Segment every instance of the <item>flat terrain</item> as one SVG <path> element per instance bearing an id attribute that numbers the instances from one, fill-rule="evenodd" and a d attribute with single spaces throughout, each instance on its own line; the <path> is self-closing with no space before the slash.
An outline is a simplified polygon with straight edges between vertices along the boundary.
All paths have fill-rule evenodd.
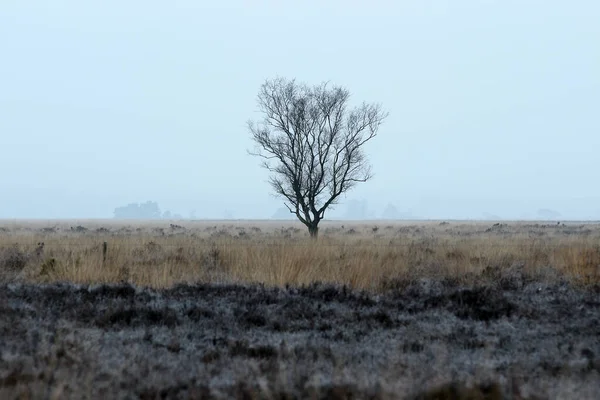
<path id="1" fill-rule="evenodd" d="M 98 221 L 18 222 L 0 222 L 0 398 L 142 398 L 318 398 L 481 399 L 594 399 L 600 390 L 600 226 L 592 224 L 417 222 L 324 225 L 319 242 L 310 241 L 298 225 L 281 222 L 208 223 L 158 222 L 143 224 Z"/>
<path id="2" fill-rule="evenodd" d="M 138 398 L 145 399 L 168 398 L 461 398 L 470 399 L 531 398 L 596 399 L 600 385 L 600 287 L 577 289 L 566 283 L 550 285 L 516 280 L 497 285 L 463 288 L 450 281 L 441 282 L 422 280 L 381 295 L 369 295 L 331 286 L 313 285 L 305 288 L 269 289 L 260 286 L 184 285 L 162 290 L 141 289 L 128 285 L 96 286 L 9 284 L 0 287 L 0 398 Z"/>
<path id="3" fill-rule="evenodd" d="M 346 285 L 354 289 L 376 291 L 385 289 L 390 281 L 424 278 L 451 278 L 469 284 L 496 279 L 496 275 L 517 268 L 530 275 L 564 279 L 581 284 L 600 283 L 600 224 L 573 222 L 464 222 L 458 221 L 402 222 L 380 221 L 362 222 L 322 223 L 319 241 L 310 240 L 301 223 L 286 221 L 35 221 L 0 221 L 0 280 L 37 283 L 68 282 L 87 284 L 126 282 L 156 288 L 167 288 L 179 283 L 261 283 L 268 286 L 305 285 L 317 282 Z"/>

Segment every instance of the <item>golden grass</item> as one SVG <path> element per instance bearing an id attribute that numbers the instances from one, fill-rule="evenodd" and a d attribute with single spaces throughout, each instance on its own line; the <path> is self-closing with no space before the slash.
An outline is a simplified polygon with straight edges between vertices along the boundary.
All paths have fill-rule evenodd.
<path id="1" fill-rule="evenodd" d="M 499 275 L 489 272 L 516 269 L 532 276 L 559 276 L 572 281 L 587 284 L 600 282 L 600 225 L 571 223 L 563 224 L 521 223 L 494 224 L 485 222 L 469 223 L 410 222 L 330 223 L 323 224 L 320 240 L 312 241 L 300 224 L 293 222 L 179 222 L 180 226 L 161 221 L 149 223 L 119 223 L 112 221 L 51 221 L 43 222 L 0 222 L 0 269 L 15 270 L 17 279 L 33 282 L 66 281 L 87 284 L 107 283 L 125 281 L 149 287 L 168 287 L 180 282 L 261 283 L 268 285 L 299 285 L 320 282 L 345 284 L 353 288 L 376 291 L 399 282 L 422 278 L 447 278 L 467 283 L 485 277 L 493 279 Z M 103 259 L 103 242 L 107 243 L 107 259 Z"/>

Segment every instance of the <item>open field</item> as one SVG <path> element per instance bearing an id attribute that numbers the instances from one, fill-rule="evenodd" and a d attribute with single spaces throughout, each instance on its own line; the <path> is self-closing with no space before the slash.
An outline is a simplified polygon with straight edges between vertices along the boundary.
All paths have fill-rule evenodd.
<path id="1" fill-rule="evenodd" d="M 600 390 L 600 225 L 579 223 L 542 223 L 384 222 L 323 224 L 319 241 L 311 241 L 301 226 L 291 222 L 176 222 L 52 221 L 46 222 L 0 221 L 0 398 L 353 398 L 464 399 L 594 399 Z"/>
<path id="2" fill-rule="evenodd" d="M 579 223 L 501 223 L 421 222 L 323 223 L 318 243 L 313 243 L 300 223 L 251 221 L 231 222 L 150 222 L 78 221 L 34 223 L 0 221 L 0 271 L 5 278 L 35 283 L 61 281 L 91 284 L 125 282 L 157 288 L 169 287 L 176 283 L 210 282 L 221 283 L 262 283 L 266 285 L 299 285 L 320 282 L 345 284 L 354 289 L 377 291 L 399 282 L 419 278 L 453 278 L 465 283 L 475 283 L 483 279 L 497 281 L 502 274 L 518 272 L 545 279 L 563 278 L 573 282 L 588 284 L 600 282 L 600 225 Z M 103 242 L 107 242 L 107 253 L 103 255 Z"/>

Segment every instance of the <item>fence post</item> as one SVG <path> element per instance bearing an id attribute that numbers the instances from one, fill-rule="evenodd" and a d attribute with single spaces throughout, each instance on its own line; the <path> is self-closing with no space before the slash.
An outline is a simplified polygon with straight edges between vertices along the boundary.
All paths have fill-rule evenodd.
<path id="1" fill-rule="evenodd" d="M 103 266 L 104 266 L 106 262 L 107 252 L 107 242 L 105 241 L 104 240 L 102 248 L 103 262 Z"/>

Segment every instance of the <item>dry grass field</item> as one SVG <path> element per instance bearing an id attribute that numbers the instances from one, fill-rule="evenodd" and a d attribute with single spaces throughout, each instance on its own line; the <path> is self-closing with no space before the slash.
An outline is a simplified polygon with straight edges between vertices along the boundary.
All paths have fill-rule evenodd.
<path id="1" fill-rule="evenodd" d="M 407 222 L 323 223 L 318 241 L 311 240 L 301 225 L 293 222 L 230 222 L 0 221 L 0 399 L 110 398 L 115 399 L 330 399 L 595 399 L 600 390 L 600 225 L 590 223 L 480 222 Z"/>
<path id="2" fill-rule="evenodd" d="M 600 282 L 600 225 L 579 223 L 501 223 L 421 222 L 323 223 L 320 240 L 312 242 L 301 224 L 292 222 L 140 222 L 89 221 L 32 223 L 0 221 L 0 269 L 6 278 L 36 283 L 62 281 L 86 284 L 126 282 L 156 288 L 165 288 L 177 283 L 261 283 L 268 286 L 301 285 L 316 282 L 343 284 L 355 289 L 378 291 L 396 283 L 417 278 L 450 278 L 471 284 L 482 279 L 497 280 L 497 275 L 517 271 L 533 276 L 553 278 L 558 274 L 572 282 L 587 284 Z M 108 250 L 103 254 L 104 241 Z"/>

